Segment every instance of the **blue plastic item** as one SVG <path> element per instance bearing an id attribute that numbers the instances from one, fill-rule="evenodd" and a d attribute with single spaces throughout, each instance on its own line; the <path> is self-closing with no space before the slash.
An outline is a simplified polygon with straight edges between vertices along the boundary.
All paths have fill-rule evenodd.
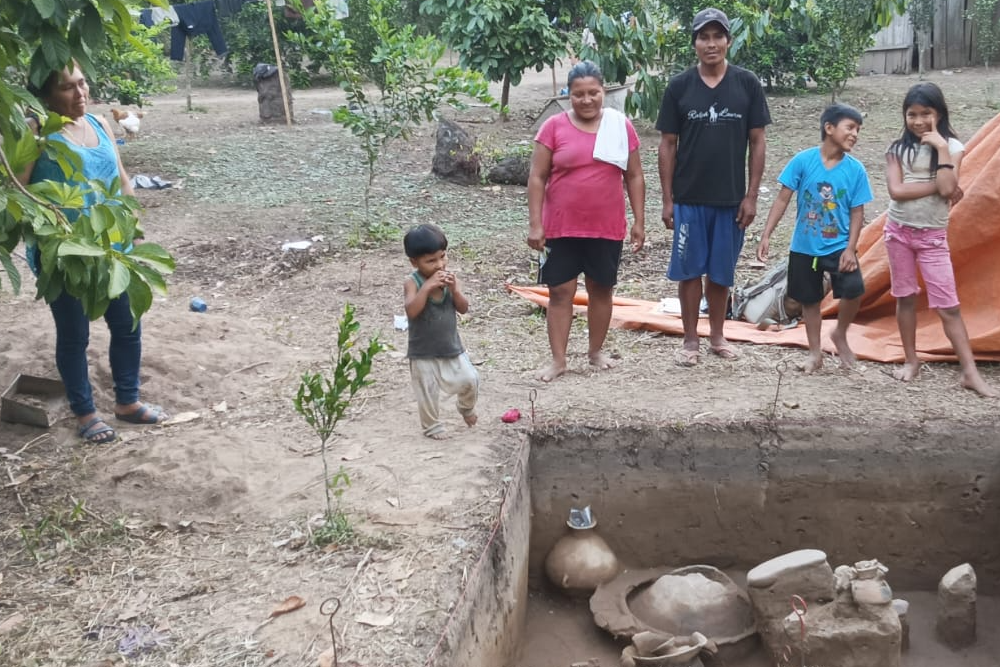
<path id="1" fill-rule="evenodd" d="M 207 308 L 207 303 L 201 298 L 196 296 L 191 298 L 189 306 L 191 311 L 202 313 L 206 312 Z"/>

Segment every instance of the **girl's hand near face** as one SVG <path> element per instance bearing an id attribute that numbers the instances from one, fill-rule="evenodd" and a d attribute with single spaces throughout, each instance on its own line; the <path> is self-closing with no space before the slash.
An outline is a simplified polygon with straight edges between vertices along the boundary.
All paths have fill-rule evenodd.
<path id="1" fill-rule="evenodd" d="M 936 130 L 936 121 L 932 120 L 930 129 L 921 136 L 921 143 L 932 147 L 937 150 L 946 150 L 948 146 L 947 140 Z"/>

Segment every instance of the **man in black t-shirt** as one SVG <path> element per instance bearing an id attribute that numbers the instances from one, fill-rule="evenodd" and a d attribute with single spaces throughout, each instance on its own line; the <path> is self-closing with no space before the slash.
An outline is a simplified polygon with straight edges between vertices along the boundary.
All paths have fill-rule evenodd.
<path id="1" fill-rule="evenodd" d="M 658 157 L 659 174 L 663 193 L 663 220 L 668 230 L 673 230 L 673 245 L 667 278 L 677 281 L 684 335 L 683 345 L 674 358 L 678 364 L 691 367 L 699 361 L 700 348 L 697 330 L 702 295 L 707 298 L 711 333 L 709 351 L 725 359 L 735 359 L 739 353 L 724 338 L 723 327 L 736 264 L 743 244 L 745 230 L 756 217 L 758 193 L 765 165 L 765 128 L 771 121 L 761 82 L 753 73 L 728 63 L 726 57 L 731 41 L 729 19 L 720 9 L 708 8 L 698 12 L 693 23 L 693 41 L 699 64 L 672 78 L 663 97 L 656 128 L 662 133 Z"/>

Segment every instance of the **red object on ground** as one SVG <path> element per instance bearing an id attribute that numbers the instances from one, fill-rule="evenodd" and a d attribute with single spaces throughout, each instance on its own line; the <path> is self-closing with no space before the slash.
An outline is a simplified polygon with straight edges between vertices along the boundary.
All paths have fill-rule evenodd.
<path id="1" fill-rule="evenodd" d="M 512 423 L 516 422 L 520 419 L 521 415 L 518 409 L 514 408 L 511 408 L 504 413 L 501 417 L 501 421 L 505 423 Z"/>

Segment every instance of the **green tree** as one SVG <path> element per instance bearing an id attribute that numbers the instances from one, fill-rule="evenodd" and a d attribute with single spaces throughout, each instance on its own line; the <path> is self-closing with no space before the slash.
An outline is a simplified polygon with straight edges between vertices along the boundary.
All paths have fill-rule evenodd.
<path id="1" fill-rule="evenodd" d="M 328 543 L 331 538 L 349 536 L 352 532 L 349 521 L 340 506 L 340 501 L 346 487 L 350 487 L 350 478 L 342 466 L 335 475 L 331 475 L 328 459 L 328 444 L 337 426 L 345 416 L 357 392 L 375 382 L 369 377 L 375 357 L 387 348 L 377 337 L 369 339 L 367 346 L 358 348 L 357 334 L 361 325 L 355 318 L 355 308 L 348 302 L 339 321 L 336 353 L 331 360 L 331 374 L 316 372 L 303 374 L 293 404 L 295 409 L 306 421 L 320 440 L 320 450 L 324 473 L 326 506 L 324 529 L 318 532 L 318 543 Z"/>
<path id="2" fill-rule="evenodd" d="M 378 41 L 366 67 L 362 68 L 353 41 L 347 37 L 343 23 L 334 19 L 325 3 L 318 3 L 303 14 L 311 35 L 294 37 L 310 41 L 327 54 L 326 66 L 346 92 L 348 104 L 333 111 L 334 120 L 350 130 L 361 142 L 368 174 L 364 198 L 365 215 L 370 224 L 369 208 L 370 190 L 376 174 L 378 163 L 387 145 L 397 139 L 408 139 L 415 128 L 425 121 L 432 121 L 442 103 L 461 109 L 469 98 L 492 104 L 486 80 L 477 72 L 466 71 L 459 67 L 437 66 L 445 52 L 444 46 L 434 36 L 416 36 L 414 26 L 395 27 L 385 16 L 381 0 L 370 0 L 370 22 Z M 363 70 L 379 70 L 375 80 L 379 92 L 377 100 L 367 88 Z"/>
<path id="3" fill-rule="evenodd" d="M 930 44 L 930 39 L 935 12 L 936 0 L 907 0 L 906 10 L 910 17 L 911 22 L 916 33 L 918 54 L 918 73 L 922 79 L 926 69 L 926 54 Z"/>
<path id="4" fill-rule="evenodd" d="M 997 24 L 997 12 L 998 0 L 973 0 L 971 8 L 966 12 L 966 17 L 972 21 L 976 30 L 975 42 L 977 51 L 984 61 L 985 66 L 989 68 L 991 62 L 1000 51 L 1000 29 Z"/>
<path id="5" fill-rule="evenodd" d="M 51 71 L 62 69 L 75 59 L 89 76 L 95 74 L 93 58 L 111 43 L 130 43 L 136 48 L 144 48 L 132 38 L 133 23 L 126 3 L 121 0 L 5 0 L 0 6 L 0 71 L 17 73 L 0 79 L 0 261 L 11 287 L 17 292 L 22 279 L 11 255 L 21 240 L 38 245 L 44 270 L 37 283 L 37 295 L 51 303 L 63 290 L 80 299 L 89 318 L 95 319 L 103 314 L 110 300 L 127 292 L 136 321 L 152 304 L 152 293 L 165 291 L 165 275 L 173 271 L 174 261 L 164 249 L 152 243 L 138 245 L 128 254 L 117 248 L 130 246 L 139 229 L 136 200 L 106 192 L 107 199 L 71 223 L 63 210 L 82 209 L 85 192 L 101 187 L 94 183 L 73 186 L 46 182 L 24 187 L 13 178 L 45 150 L 49 150 L 68 176 L 80 170 L 79 160 L 59 142 L 47 142 L 46 137 L 60 129 L 65 121 L 55 114 L 45 114 L 41 103 L 25 90 L 24 80 L 40 86 Z M 39 111 L 41 138 L 36 137 L 24 119 L 28 108 Z"/>
<path id="6" fill-rule="evenodd" d="M 540 71 L 566 54 L 566 39 L 559 29 L 553 26 L 541 2 L 534 0 L 424 0 L 420 12 L 442 18 L 441 33 L 446 43 L 461 55 L 459 63 L 462 67 L 481 72 L 491 81 L 502 82 L 501 107 L 506 108 L 509 101 L 510 86 L 519 84 L 524 71 L 530 68 Z"/>

